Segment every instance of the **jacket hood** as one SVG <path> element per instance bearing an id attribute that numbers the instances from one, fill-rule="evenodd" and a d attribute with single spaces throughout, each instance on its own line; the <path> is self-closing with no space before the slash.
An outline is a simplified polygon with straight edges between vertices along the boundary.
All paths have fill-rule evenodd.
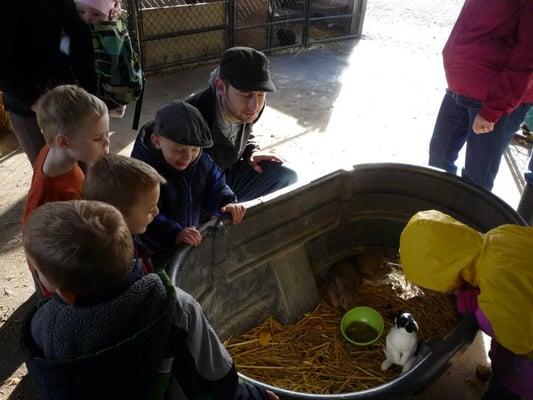
<path id="1" fill-rule="evenodd" d="M 418 212 L 410 220 L 402 233 L 400 240 L 400 258 L 406 277 L 419 286 L 441 292 L 448 292 L 462 286 L 465 282 L 481 290 L 477 299 L 479 307 L 491 323 L 497 341 L 512 352 L 533 358 L 533 293 L 533 228 L 514 225 L 503 225 L 482 234 L 447 215 L 435 210 Z"/>
<path id="2" fill-rule="evenodd" d="M 108 398 L 146 399 L 153 390 L 153 377 L 165 356 L 176 304 L 174 290 L 163 276 L 149 274 L 132 284 L 128 290 L 115 299 L 90 307 L 67 305 L 55 298 L 50 299 L 25 319 L 21 335 L 21 344 L 27 367 L 40 398 L 61 400 L 102 398 L 102 393 Z"/>
<path id="3" fill-rule="evenodd" d="M 31 333 L 34 341 L 42 351 L 45 359 L 52 360 L 70 360 L 95 354 L 118 343 L 132 336 L 146 327 L 161 314 L 168 297 L 166 288 L 157 275 L 149 274 L 133 283 L 126 291 L 117 297 L 97 304 L 84 306 L 66 304 L 56 296 L 42 306 L 34 315 L 31 322 Z M 141 315 L 137 310 L 142 310 Z"/>
<path id="4" fill-rule="evenodd" d="M 533 360 L 533 228 L 514 225 L 503 225 L 487 232 L 484 239 L 484 248 L 478 263 L 479 287 L 478 305 L 488 318 L 492 325 L 495 336 L 499 343 L 516 354 L 524 354 Z"/>
<path id="5" fill-rule="evenodd" d="M 441 292 L 449 292 L 461 286 L 465 281 L 477 287 L 475 263 L 483 248 L 483 235 L 449 216 L 436 210 L 430 210 L 417 213 L 410 220 L 402 232 L 400 239 L 400 257 L 404 272 L 408 279 L 425 288 Z"/>

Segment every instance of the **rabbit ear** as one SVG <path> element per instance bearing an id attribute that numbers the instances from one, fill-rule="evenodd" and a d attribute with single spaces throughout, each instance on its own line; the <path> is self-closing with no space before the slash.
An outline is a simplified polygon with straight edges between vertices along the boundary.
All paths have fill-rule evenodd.
<path id="1" fill-rule="evenodd" d="M 400 324 L 402 317 L 402 316 L 404 313 L 405 312 L 401 309 L 398 309 L 394 315 L 394 323 L 397 327 L 399 323 Z"/>
<path id="2" fill-rule="evenodd" d="M 401 312 L 396 314 L 395 314 L 393 319 L 394 325 L 395 326 L 398 328 L 400 328 L 401 318 Z"/>

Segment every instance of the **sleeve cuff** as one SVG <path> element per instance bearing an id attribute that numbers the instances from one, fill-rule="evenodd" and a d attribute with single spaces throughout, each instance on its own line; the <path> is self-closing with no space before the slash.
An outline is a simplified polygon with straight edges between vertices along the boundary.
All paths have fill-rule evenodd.
<path id="1" fill-rule="evenodd" d="M 479 115 L 488 122 L 495 123 L 499 120 L 503 113 L 499 112 L 496 112 L 491 110 L 485 106 L 483 106 L 479 112 Z"/>

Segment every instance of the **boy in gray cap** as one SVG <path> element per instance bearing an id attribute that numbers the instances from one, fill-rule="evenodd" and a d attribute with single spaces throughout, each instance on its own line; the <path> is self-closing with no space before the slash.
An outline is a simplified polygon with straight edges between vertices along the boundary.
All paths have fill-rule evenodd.
<path id="1" fill-rule="evenodd" d="M 219 215 L 223 213 L 230 213 L 233 223 L 240 223 L 246 211 L 244 205 L 236 203 L 236 196 L 226 184 L 224 173 L 203 150 L 213 145 L 209 128 L 198 110 L 189 104 L 179 101 L 174 101 L 165 105 L 158 110 L 154 121 L 149 121 L 142 127 L 134 145 L 132 157 L 142 160 L 156 169 L 167 181 L 167 185 L 161 185 L 158 205 L 159 213 L 150 224 L 142 236 L 143 242 L 155 253 L 151 258 L 156 267 L 161 267 L 168 261 L 176 245 L 184 243 L 198 247 L 202 240 L 201 235 L 197 228 L 205 215 Z"/>
<path id="2" fill-rule="evenodd" d="M 297 179 L 296 173 L 284 165 L 282 159 L 274 154 L 261 151 L 252 134 L 252 126 L 260 117 L 264 109 L 267 92 L 275 92 L 275 87 L 269 74 L 269 61 L 263 53 L 248 47 L 233 47 L 223 53 L 219 66 L 212 75 L 209 87 L 186 101 L 198 109 L 211 129 L 214 145 L 208 151 L 218 166 L 224 170 L 228 184 L 237 195 L 241 201 L 247 201 L 272 192 L 294 183 Z"/>

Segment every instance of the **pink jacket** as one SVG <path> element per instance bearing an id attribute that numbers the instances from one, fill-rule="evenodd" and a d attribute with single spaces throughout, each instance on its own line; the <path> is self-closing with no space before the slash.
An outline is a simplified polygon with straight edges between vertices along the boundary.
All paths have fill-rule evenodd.
<path id="1" fill-rule="evenodd" d="M 512 112 L 520 103 L 533 103 L 533 0 L 465 0 L 464 5 L 446 44 L 443 50 L 443 60 L 449 89 L 455 93 L 479 100 L 484 104 L 479 115 L 491 122 L 496 122 L 502 115 Z"/>
<path id="2" fill-rule="evenodd" d="M 457 297 L 457 310 L 463 315 L 471 313 L 475 316 L 477 322 L 480 329 L 493 338 L 489 353 L 492 363 L 492 367 L 493 377 L 499 385 L 520 396 L 525 400 L 533 400 L 533 360 L 524 355 L 518 355 L 513 353 L 501 345 L 495 340 L 492 325 L 478 305 L 477 297 L 480 293 L 479 289 L 461 290 Z"/>

